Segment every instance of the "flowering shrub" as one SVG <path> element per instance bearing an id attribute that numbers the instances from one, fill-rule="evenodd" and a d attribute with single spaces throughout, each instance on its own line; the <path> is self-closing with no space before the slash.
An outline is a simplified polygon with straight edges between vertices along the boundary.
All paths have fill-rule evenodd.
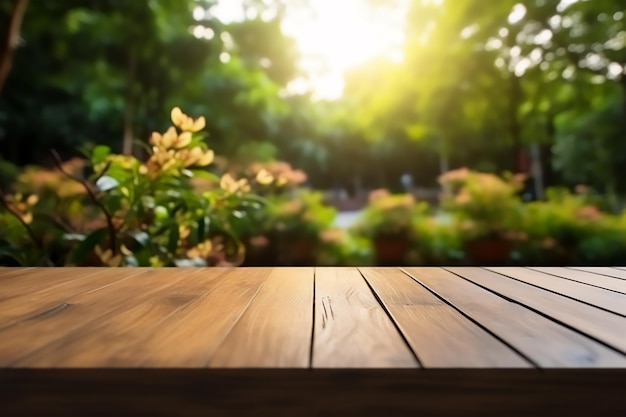
<path id="1" fill-rule="evenodd" d="M 312 240 L 316 242 L 320 240 L 322 232 L 330 228 L 336 215 L 336 210 L 332 207 L 324 205 L 322 193 L 305 190 L 299 190 L 296 196 L 276 196 L 270 199 L 268 205 L 270 212 L 270 216 L 271 228 L 281 235 L 285 235 L 296 236 Z"/>
<path id="2" fill-rule="evenodd" d="M 443 209 L 457 216 L 462 230 L 467 239 L 490 235 L 500 235 L 519 227 L 519 216 L 522 208 L 521 201 L 517 195 L 523 184 L 524 177 L 519 175 L 502 178 L 492 174 L 474 172 L 465 168 L 447 172 L 438 179 L 444 190 L 441 199 Z"/>
<path id="3" fill-rule="evenodd" d="M 428 205 L 424 202 L 418 203 L 411 194 L 391 194 L 386 190 L 376 190 L 371 193 L 369 199 L 369 204 L 365 209 L 357 223 L 354 225 L 353 230 L 357 235 L 372 238 L 385 237 L 398 238 L 400 237 L 409 239 L 413 237 L 414 228 L 412 227 L 412 223 L 416 217 L 424 214 L 428 210 Z"/>
<path id="4" fill-rule="evenodd" d="M 69 265 L 141 266 L 208 265 L 239 264 L 243 258 L 243 248 L 238 238 L 245 228 L 247 217 L 262 207 L 264 201 L 250 191 L 250 185 L 246 179 L 237 179 L 228 174 L 220 177 L 204 169 L 214 161 L 214 152 L 207 147 L 201 132 L 206 123 L 204 117 L 193 119 L 175 107 L 171 113 L 172 126 L 164 133 L 154 132 L 149 141 L 149 158 L 144 162 L 132 156 L 113 154 L 107 146 L 97 146 L 89 153 L 87 167 L 91 173 L 85 176 L 77 174 L 55 154 L 59 172 L 74 185 L 72 193 L 62 197 L 81 198 L 89 220 L 81 225 L 69 225 L 59 237 L 69 246 L 66 254 L 54 260 L 54 264 Z M 50 246 L 35 227 L 31 227 L 32 217 L 30 210 L 37 201 L 36 195 L 23 201 L 16 195 L 2 195 L 2 202 L 9 215 L 20 222 L 30 236 L 32 250 L 39 256 L 29 259 L 17 259 L 23 264 L 42 263 L 50 255 Z M 6 241 L 3 250 L 3 255 L 19 258 L 16 254 L 24 251 L 24 241 Z M 194 178 L 202 178 L 210 183 L 204 192 L 197 192 L 192 183 Z M 56 191 L 57 197 L 68 189 L 64 187 Z M 83 192 L 79 193 L 75 185 L 82 187 Z"/>
<path id="5" fill-rule="evenodd" d="M 318 265 L 333 266 L 360 266 L 371 265 L 374 261 L 372 244 L 368 239 L 354 235 L 343 229 L 335 228 L 329 228 L 321 233 L 320 237 L 321 243 L 317 261 Z"/>
<path id="6" fill-rule="evenodd" d="M 547 200 L 528 203 L 524 205 L 523 227 L 527 235 L 527 241 L 520 245 L 521 256 L 526 262 L 563 264 L 608 262 L 614 263 L 626 255 L 626 238 L 624 226 L 620 220 L 625 215 L 615 216 L 600 209 L 601 202 L 582 187 L 577 187 L 577 191 L 574 195 L 566 189 L 554 188 L 547 190 Z"/>

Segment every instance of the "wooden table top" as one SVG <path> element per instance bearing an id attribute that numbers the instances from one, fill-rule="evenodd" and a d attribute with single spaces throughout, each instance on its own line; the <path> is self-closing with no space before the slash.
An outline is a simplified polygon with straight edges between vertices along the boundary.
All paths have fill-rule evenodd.
<path id="1" fill-rule="evenodd" d="M 265 368 L 626 368 L 626 268 L 483 268 L 471 267 L 343 268 L 283 267 L 267 268 L 0 268 L 0 365 L 11 368 L 80 367 Z"/>

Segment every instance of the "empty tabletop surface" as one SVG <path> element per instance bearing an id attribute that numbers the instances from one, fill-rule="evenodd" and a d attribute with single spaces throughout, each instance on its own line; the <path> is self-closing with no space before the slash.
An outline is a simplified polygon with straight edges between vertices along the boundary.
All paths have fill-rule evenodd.
<path id="1" fill-rule="evenodd" d="M 91 367 L 234 368 L 626 368 L 626 268 L 417 267 L 360 267 L 342 268 L 320 267 L 282 267 L 278 268 L 0 268 L 0 364 L 6 368 Z"/>

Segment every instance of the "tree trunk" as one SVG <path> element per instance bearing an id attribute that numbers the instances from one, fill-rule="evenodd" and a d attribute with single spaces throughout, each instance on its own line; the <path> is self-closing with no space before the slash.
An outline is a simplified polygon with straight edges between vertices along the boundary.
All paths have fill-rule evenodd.
<path id="1" fill-rule="evenodd" d="M 531 161 L 531 174 L 533 178 L 534 190 L 536 200 L 542 200 L 544 193 L 544 184 L 542 162 L 541 152 L 540 147 L 538 143 L 533 143 L 530 148 Z"/>
<path id="2" fill-rule="evenodd" d="M 519 169 L 519 158 L 522 147 L 521 125 L 518 116 L 518 109 L 521 103 L 522 95 L 520 80 L 515 74 L 511 74 L 510 106 L 509 110 L 510 134 L 512 142 L 513 160 L 513 172 L 517 172 Z"/>
<path id="3" fill-rule="evenodd" d="M 447 147 L 444 139 L 440 137 L 439 142 L 439 153 L 440 159 L 439 158 L 440 171 L 441 176 L 449 171 L 449 164 L 447 152 Z"/>
<path id="4" fill-rule="evenodd" d="M 20 32 L 24 15 L 28 4 L 28 0 L 15 0 L 8 27 L 2 45 L 0 45 L 0 93 L 3 88 L 9 73 L 12 67 L 14 51 L 18 47 Z"/>
<path id="5" fill-rule="evenodd" d="M 127 87 L 124 117 L 122 154 L 126 155 L 132 155 L 133 151 L 133 145 L 134 135 L 133 126 L 135 106 L 135 99 L 134 90 L 136 66 L 136 58 L 134 50 L 132 48 L 129 53 L 129 58 L 127 76 Z"/>
<path id="6" fill-rule="evenodd" d="M 623 73 L 621 77 L 622 95 L 622 122 L 623 134 L 622 136 L 626 138 L 626 72 L 626 64 L 624 64 L 623 67 L 624 68 Z"/>

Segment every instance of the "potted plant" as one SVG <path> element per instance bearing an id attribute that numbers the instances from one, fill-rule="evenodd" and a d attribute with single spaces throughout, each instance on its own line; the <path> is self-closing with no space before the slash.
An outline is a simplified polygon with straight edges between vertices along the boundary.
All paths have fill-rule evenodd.
<path id="1" fill-rule="evenodd" d="M 468 259 L 471 263 L 479 265 L 499 265 L 508 263 L 514 241 L 526 239 L 520 221 L 522 204 L 517 194 L 523 183 L 523 176 L 518 175 L 501 178 L 493 174 L 474 172 L 463 168 L 446 173 L 438 179 L 444 190 L 441 198 L 442 208 L 454 215 L 457 220 Z"/>
<path id="2" fill-rule="evenodd" d="M 424 214 L 428 207 L 426 202 L 417 203 L 414 197 L 409 194 L 391 194 L 385 190 L 377 190 L 370 194 L 369 202 L 353 229 L 355 234 L 369 238 L 373 243 L 376 261 L 377 265 L 402 265 L 406 263 L 406 258 L 416 237 L 412 225 L 415 217 Z"/>
<path id="3" fill-rule="evenodd" d="M 529 238 L 520 248 L 522 256 L 526 263 L 545 265 L 569 265 L 577 262 L 577 258 L 585 257 L 585 252 L 580 250 L 581 243 L 587 239 L 597 236 L 605 219 L 609 222 L 610 218 L 597 207 L 597 201 L 588 199 L 586 195 L 579 194 L 575 195 L 562 188 L 551 188 L 546 191 L 547 200 L 529 203 L 525 205 L 523 215 L 524 228 L 528 234 Z"/>
<path id="4" fill-rule="evenodd" d="M 413 226 L 419 239 L 415 247 L 419 261 L 423 265 L 433 266 L 450 265 L 456 265 L 462 263 L 465 256 L 460 231 L 454 217 L 442 215 L 437 215 L 433 216 L 417 216 Z"/>
<path id="5" fill-rule="evenodd" d="M 268 198 L 269 204 L 269 217 L 273 232 L 271 238 L 275 240 L 278 264 L 287 265 L 313 265 L 317 263 L 317 253 L 321 240 L 321 233 L 331 227 L 336 215 L 336 210 L 332 207 L 324 205 L 322 193 L 301 189 L 292 196 L 284 195 Z"/>

